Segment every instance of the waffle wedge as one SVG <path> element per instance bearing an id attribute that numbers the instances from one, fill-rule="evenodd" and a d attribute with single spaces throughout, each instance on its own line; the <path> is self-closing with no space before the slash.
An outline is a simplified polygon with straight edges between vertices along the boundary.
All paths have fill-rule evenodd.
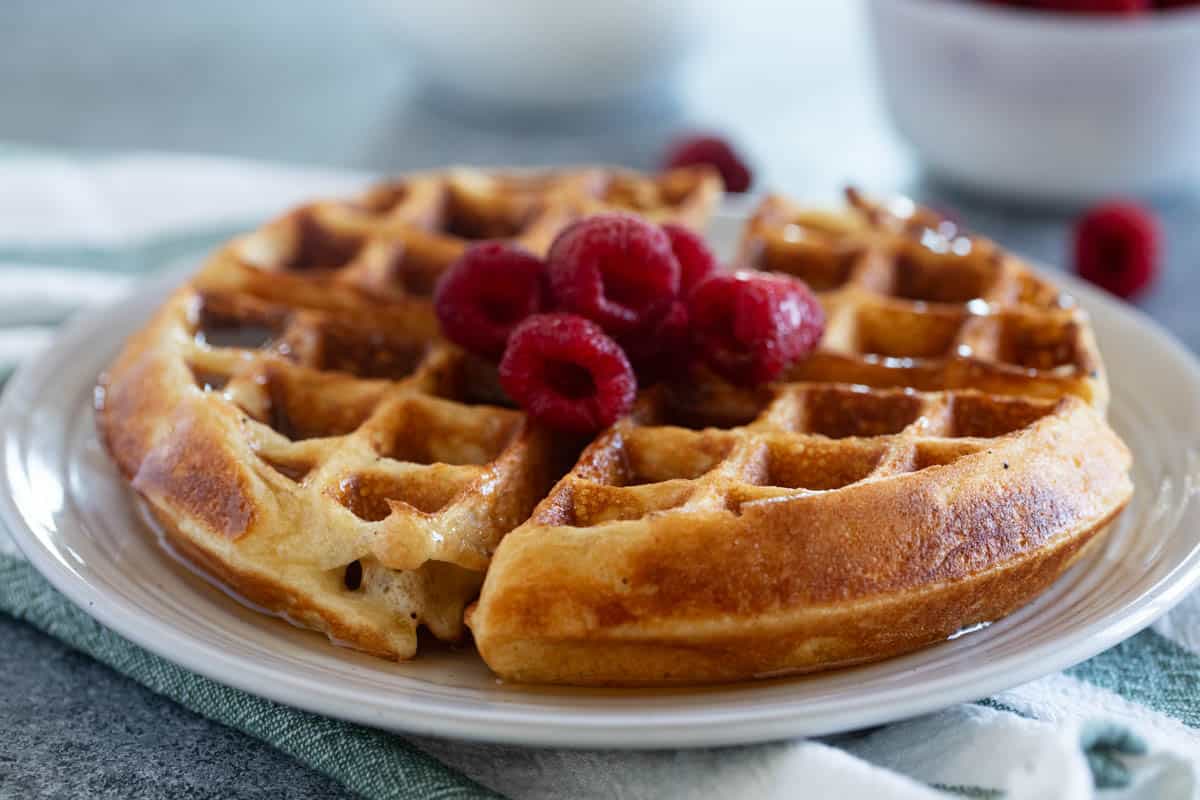
<path id="1" fill-rule="evenodd" d="M 507 535 L 493 559 L 480 600 L 467 617 L 480 652 L 493 671 L 513 681 L 621 685 L 726 681 L 833 667 L 883 658 L 944 639 L 964 627 L 1001 618 L 1046 588 L 1104 528 L 1129 499 L 1128 452 L 1095 411 L 1074 395 L 1055 400 L 999 397 L 968 390 L 927 393 L 836 384 L 789 383 L 750 397 L 725 396 L 726 404 L 674 404 L 667 397 L 644 397 L 640 410 L 598 438 L 525 524 Z"/>

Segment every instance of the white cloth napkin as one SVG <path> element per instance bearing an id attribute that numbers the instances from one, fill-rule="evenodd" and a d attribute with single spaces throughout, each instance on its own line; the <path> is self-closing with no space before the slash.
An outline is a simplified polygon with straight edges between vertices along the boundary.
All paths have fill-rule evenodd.
<path id="1" fill-rule="evenodd" d="M 981 701 L 858 734 L 735 748 L 650 752 L 538 750 L 412 738 L 412 742 L 434 756 L 511 798 L 773 798 L 814 797 L 913 800 L 946 796 L 1005 797 L 1011 800 L 1200 798 L 1200 602 L 1194 596 L 1147 632 L 1081 666 Z M 56 325 L 76 307 L 113 300 L 135 283 L 140 270 L 164 265 L 146 262 L 193 242 L 209 242 L 223 229 L 251 225 L 302 200 L 318 195 L 343 195 L 364 184 L 364 175 L 296 169 L 213 158 L 151 155 L 85 160 L 38 155 L 0 155 L 0 372 L 48 342 Z M 13 552 L 7 538 L 0 535 L 0 551 Z"/>

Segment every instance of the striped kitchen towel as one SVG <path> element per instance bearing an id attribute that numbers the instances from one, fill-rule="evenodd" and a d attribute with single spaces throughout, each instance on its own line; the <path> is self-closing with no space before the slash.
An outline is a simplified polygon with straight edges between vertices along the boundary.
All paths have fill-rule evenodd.
<path id="1" fill-rule="evenodd" d="M 0 610 L 39 628 L 206 717 L 248 732 L 369 798 L 508 796 L 512 798 L 870 797 L 874 800 L 947 797 L 1062 798 L 1200 798 L 1200 598 L 1191 597 L 1154 626 L 1090 661 L 1011 691 L 893 725 L 836 737 L 733 748 L 645 753 L 527 749 L 395 736 L 285 708 L 188 673 L 118 637 L 79 611 L 41 579 L 0 532 Z M 212 158 L 144 155 L 79 160 L 0 149 L 0 377 L 45 346 L 57 325 L 81 306 L 112 301 L 144 276 L 182 257 L 202 252 L 231 234 L 311 195 L 344 194 L 363 183 L 362 175 L 291 169 Z"/>

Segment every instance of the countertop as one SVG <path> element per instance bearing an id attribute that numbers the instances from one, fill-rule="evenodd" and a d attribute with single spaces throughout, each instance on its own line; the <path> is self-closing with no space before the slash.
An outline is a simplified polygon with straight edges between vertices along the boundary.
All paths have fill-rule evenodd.
<path id="1" fill-rule="evenodd" d="M 416 83 L 381 1 L 244 3 L 228 0 L 183 5 L 137 0 L 99 5 L 82 0 L 10 0 L 0 14 L 0 141 L 87 152 L 150 149 L 205 152 L 391 172 L 452 162 L 533 164 L 606 161 L 652 168 L 672 133 L 713 128 L 731 135 L 755 163 L 763 187 L 821 196 L 850 181 L 876 192 L 901 191 L 956 212 L 973 228 L 1032 258 L 1055 267 L 1065 262 L 1072 210 L 1029 207 L 968 196 L 928 178 L 889 127 L 872 85 L 869 47 L 857 4 L 828 0 L 774 7 L 767 0 L 723 5 L 712 36 L 686 70 L 674 92 L 631 107 L 560 116 L 481 113 L 450 97 L 433 97 Z M 0 616 L 0 794 L 6 797 L 177 798 L 342 797 L 346 791 L 250 738 L 205 721 L 22 624 Z M 1167 234 L 1166 264 L 1161 279 L 1138 303 L 1195 351 L 1200 348 L 1200 315 L 1191 307 L 1200 288 L 1200 203 L 1193 196 L 1157 200 Z"/>

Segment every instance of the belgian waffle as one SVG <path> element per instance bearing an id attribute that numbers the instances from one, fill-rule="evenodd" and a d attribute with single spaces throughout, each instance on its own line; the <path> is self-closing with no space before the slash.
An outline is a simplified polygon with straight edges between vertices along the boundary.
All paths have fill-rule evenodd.
<path id="1" fill-rule="evenodd" d="M 399 659 L 414 655 L 418 626 L 448 640 L 462 635 L 464 607 L 482 658 L 502 677 L 530 681 L 639 684 L 725 680 L 859 662 L 901 652 L 1009 612 L 1041 591 L 1098 535 L 1129 498 L 1128 452 L 1102 420 L 1106 380 L 1085 318 L 1059 291 L 991 243 L 964 235 L 928 210 L 877 205 L 855 194 L 845 214 L 819 214 L 770 198 L 748 224 L 739 259 L 744 266 L 796 273 L 816 287 L 832 324 L 822 350 L 779 383 L 753 390 L 732 388 L 707 373 L 642 392 L 632 414 L 588 443 L 562 440 L 508 406 L 492 368 L 440 339 L 428 297 L 439 272 L 474 238 L 506 238 L 540 253 L 573 218 L 614 207 L 702 228 L 720 192 L 714 175 L 701 169 L 646 176 L 597 168 L 530 175 L 464 170 L 418 175 L 374 188 L 355 200 L 308 205 L 222 247 L 131 341 L 99 384 L 97 424 L 115 461 L 183 553 L 254 601 L 360 649 Z"/>

